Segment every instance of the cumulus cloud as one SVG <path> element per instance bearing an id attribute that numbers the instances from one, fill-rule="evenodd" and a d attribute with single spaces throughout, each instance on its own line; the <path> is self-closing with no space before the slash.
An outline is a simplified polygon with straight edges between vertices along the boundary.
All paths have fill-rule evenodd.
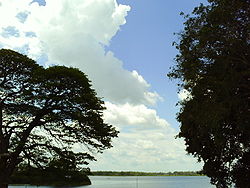
<path id="1" fill-rule="evenodd" d="M 192 169 L 195 170 L 200 170 L 202 164 L 197 164 L 193 158 L 185 154 L 184 142 L 180 139 L 175 139 L 177 132 L 170 126 L 166 120 L 159 117 L 154 109 L 150 109 L 143 105 L 130 105 L 132 104 L 116 105 L 108 102 L 106 105 L 108 110 L 104 113 L 104 117 L 107 122 L 112 123 L 120 130 L 119 138 L 113 142 L 114 147 L 103 154 L 98 156 L 98 163 L 93 163 L 89 166 L 94 170 L 110 170 L 155 171 L 188 170 Z"/>
<path id="2" fill-rule="evenodd" d="M 131 126 L 129 127 L 135 126 L 136 129 L 156 129 L 164 127 L 170 127 L 167 121 L 163 119 L 160 118 L 157 114 L 156 110 L 152 109 L 150 109 L 144 105 L 143 104 L 139 105 L 135 105 L 127 103 L 122 105 L 117 105 L 106 101 L 105 105 L 107 109 L 104 113 L 104 117 L 106 121 L 119 127 L 124 126 Z"/>
<path id="3" fill-rule="evenodd" d="M 7 48 L 17 50 L 46 65 L 57 64 L 76 67 L 86 73 L 92 82 L 93 88 L 97 91 L 98 95 L 104 98 L 107 109 L 104 113 L 105 121 L 112 124 L 118 128 L 121 132 L 118 139 L 114 143 L 114 148 L 105 152 L 104 155 L 99 156 L 99 162 L 91 164 L 94 169 L 115 170 L 140 170 L 165 171 L 169 168 L 181 169 L 181 162 L 185 163 L 185 168 L 188 169 L 193 163 L 185 154 L 183 141 L 173 139 L 176 133 L 171 127 L 165 119 L 160 118 L 155 110 L 148 107 L 157 103 L 161 98 L 158 93 L 150 90 L 150 85 L 138 71 L 128 71 L 123 68 L 123 62 L 115 57 L 112 51 L 105 51 L 113 36 L 119 31 L 121 26 L 126 23 L 126 17 L 131 8 L 126 5 L 118 4 L 116 0 L 46 0 L 46 6 L 40 6 L 36 1 L 28 0 L 7 0 L 5 1 L 0 1 L 0 17 L 2 18 L 0 24 L 0 48 Z M 184 97 L 185 93 L 180 93 L 180 97 Z"/>
<path id="4" fill-rule="evenodd" d="M 26 20 L 30 15 L 31 10 L 34 10 L 39 5 L 36 3 L 29 4 L 32 2 L 29 0 L 20 1 L 12 0 L 6 1 L 1 1 L 0 12 L 0 17 L 2 18 L 0 24 L 0 46 L 3 48 L 7 48 L 17 50 L 23 53 L 27 54 L 32 58 L 37 59 L 41 53 L 41 43 L 39 39 L 34 37 L 31 37 L 26 33 L 31 32 L 32 28 L 30 25 L 25 24 Z"/>
<path id="5" fill-rule="evenodd" d="M 0 10 L 0 16 L 6 18 L 0 25 L 1 32 L 0 39 L 0 44 L 5 48 L 15 49 L 27 54 L 31 57 L 37 59 L 41 58 L 45 53 L 48 58 L 47 65 L 56 64 L 71 66 L 79 68 L 88 75 L 99 95 L 107 100 L 123 103 L 128 102 L 136 104 L 145 103 L 143 104 L 153 105 L 160 99 L 159 95 L 155 92 L 150 91 L 150 86 L 137 71 L 130 72 L 123 68 L 123 62 L 116 58 L 111 51 L 105 52 L 105 46 L 109 45 L 111 39 L 119 30 L 121 25 L 126 23 L 126 16 L 131 7 L 119 4 L 114 0 L 46 0 L 46 6 L 39 6 L 38 3 L 31 3 L 31 0 L 20 1 L 16 0 L 3 1 Z M 12 29 L 13 33 L 4 31 L 8 27 Z M 6 33 L 10 36 L 6 38 Z"/>

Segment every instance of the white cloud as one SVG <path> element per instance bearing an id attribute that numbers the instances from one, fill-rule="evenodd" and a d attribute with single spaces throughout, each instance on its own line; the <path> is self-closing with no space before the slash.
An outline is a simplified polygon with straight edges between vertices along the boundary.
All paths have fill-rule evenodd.
<path id="1" fill-rule="evenodd" d="M 106 121 L 119 127 L 124 126 L 136 126 L 137 129 L 145 129 L 145 128 L 149 129 L 153 129 L 165 127 L 169 127 L 169 125 L 167 121 L 163 119 L 160 118 L 157 114 L 156 110 L 150 109 L 144 105 L 143 104 L 139 105 L 133 105 L 128 103 L 121 105 L 117 105 L 106 101 L 105 105 L 107 109 L 104 113 L 104 117 Z"/>
<path id="2" fill-rule="evenodd" d="M 1 45 L 3 49 L 4 48 L 12 49 L 21 51 L 23 53 L 27 53 L 30 57 L 37 60 L 42 52 L 42 48 L 40 39 L 33 37 L 27 36 L 27 32 L 31 32 L 34 29 L 32 25 L 26 24 L 26 19 L 30 17 L 30 13 L 35 10 L 39 8 L 38 4 L 36 3 L 29 4 L 33 1 L 29 0 L 18 1 L 16 0 L 11 0 L 5 1 L 1 0 L 0 13 L 1 22 L 0 23 L 0 47 Z M 7 38 L 4 34 L 4 29 L 11 27 L 15 29 L 18 33 L 18 37 L 14 35 L 9 35 Z M 23 14 L 22 13 L 27 15 L 27 18 L 20 19 L 20 14 Z"/>
<path id="3" fill-rule="evenodd" d="M 121 25 L 125 24 L 127 13 L 131 10 L 129 6 L 119 4 L 114 0 L 47 0 L 46 6 L 40 6 L 36 3 L 30 4 L 31 0 L 22 1 L 14 0 L 4 1 L 0 9 L 0 16 L 5 17 L 4 21 L 0 23 L 0 29 L 10 26 L 15 26 L 21 37 L 16 37 L 12 36 L 7 38 L 0 34 L 0 44 L 5 48 L 17 49 L 28 54 L 31 58 L 39 59 L 43 54 L 47 55 L 49 60 L 46 64 L 60 64 L 79 68 L 88 75 L 99 95 L 107 100 L 123 103 L 128 102 L 136 104 L 144 103 L 150 105 L 154 105 L 160 98 L 158 94 L 150 91 L 150 85 L 135 71 L 131 72 L 124 69 L 121 61 L 115 57 L 111 51 L 105 52 L 105 46 L 108 45 L 113 36 L 119 31 Z M 27 16 L 24 21 L 20 21 L 17 15 L 24 12 Z M 38 37 L 33 37 L 27 36 L 27 32 L 33 32 Z"/>
<path id="4" fill-rule="evenodd" d="M 201 170 L 201 164 L 197 164 L 195 159 L 186 155 L 184 143 L 182 139 L 174 139 L 177 133 L 174 129 L 170 127 L 166 120 L 159 117 L 154 109 L 150 109 L 143 105 L 132 105 L 128 104 L 122 105 L 114 105 L 116 104 L 106 103 L 107 111 L 104 113 L 104 117 L 107 122 L 112 123 L 117 126 L 120 131 L 119 138 L 113 142 L 114 147 L 103 154 L 98 156 L 98 161 L 95 163 L 91 163 L 90 167 L 94 170 L 115 170 L 150 171 L 162 171 L 185 170 Z"/>
<path id="5" fill-rule="evenodd" d="M 154 105 L 161 98 L 158 93 L 150 90 L 150 84 L 136 71 L 128 71 L 123 68 L 123 62 L 116 58 L 111 51 L 106 51 L 104 47 L 108 46 L 112 38 L 119 30 L 122 25 L 126 23 L 126 16 L 130 10 L 129 6 L 118 4 L 116 0 L 46 0 L 46 6 L 39 6 L 38 3 L 31 3 L 33 0 L 0 0 L 0 47 L 18 50 L 37 60 L 45 54 L 49 58 L 45 65 L 56 64 L 77 67 L 88 75 L 99 96 L 103 97 L 106 102 L 107 109 L 104 113 L 105 120 L 118 128 L 121 132 L 118 139 L 113 143 L 115 147 L 98 157 L 99 161 L 92 164 L 93 169 L 118 170 L 139 170 L 166 171 L 169 169 L 192 169 L 197 168 L 193 159 L 188 158 L 185 154 L 183 141 L 173 139 L 177 133 L 170 126 L 167 121 L 158 116 L 156 110 L 148 108 L 148 105 Z M 10 26 L 19 34 L 11 35 L 11 31 L 6 37 L 5 29 Z M 26 13 L 23 15 L 20 19 L 20 13 Z"/>

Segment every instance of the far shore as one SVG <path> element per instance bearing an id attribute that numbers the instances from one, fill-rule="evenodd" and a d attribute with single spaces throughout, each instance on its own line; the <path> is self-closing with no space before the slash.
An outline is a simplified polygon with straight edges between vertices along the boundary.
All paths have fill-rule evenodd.
<path id="1" fill-rule="evenodd" d="M 167 172 L 144 172 L 126 171 L 92 171 L 90 175 L 91 176 L 204 176 L 201 172 L 193 171 L 183 171 Z"/>

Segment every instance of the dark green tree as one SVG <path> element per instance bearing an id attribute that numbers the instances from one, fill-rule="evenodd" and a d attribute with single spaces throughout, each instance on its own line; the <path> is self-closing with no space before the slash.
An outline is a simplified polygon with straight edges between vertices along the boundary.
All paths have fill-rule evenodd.
<path id="1" fill-rule="evenodd" d="M 42 169 L 35 167 L 31 166 L 28 164 L 23 163 L 19 165 L 18 166 L 11 177 L 10 182 L 12 184 L 26 184 L 44 186 L 68 186 L 66 187 L 74 186 L 89 185 L 91 184 L 90 180 L 87 176 L 90 172 L 88 168 L 83 169 L 85 170 L 80 170 L 76 165 L 76 163 L 64 158 L 52 158 L 54 159 L 50 161 L 47 166 L 46 166 Z"/>
<path id="2" fill-rule="evenodd" d="M 77 166 L 87 163 L 88 160 L 94 160 L 94 157 L 87 151 L 94 151 L 99 152 L 111 147 L 111 139 L 119 134 L 114 127 L 105 123 L 102 118 L 102 113 L 105 108 L 102 101 L 97 97 L 95 92 L 91 87 L 90 82 L 84 73 L 77 69 L 60 66 L 54 66 L 46 69 L 38 65 L 32 60 L 25 56 L 13 51 L 2 49 L 0 52 L 0 188 L 7 187 L 8 181 L 17 165 L 24 161 L 41 168 L 45 166 L 50 162 L 51 158 L 59 157 L 68 161 L 72 161 Z M 84 145 L 87 152 L 76 152 L 73 147 L 78 143 Z"/>
<path id="3" fill-rule="evenodd" d="M 203 173 L 210 177 L 212 183 L 219 187 L 227 187 L 234 183 L 236 187 L 250 187 L 250 127 L 249 123 L 250 113 L 250 52 L 250 0 L 209 0 L 207 5 L 201 5 L 195 8 L 192 15 L 185 15 L 184 29 L 179 35 L 180 41 L 174 44 L 180 52 L 176 57 L 176 64 L 168 75 L 172 78 L 180 80 L 179 84 L 180 88 L 185 89 L 190 92 L 190 96 L 185 100 L 180 102 L 181 108 L 177 118 L 181 124 L 180 131 L 178 136 L 185 138 L 186 148 L 187 152 L 198 158 L 198 160 L 204 162 Z"/>

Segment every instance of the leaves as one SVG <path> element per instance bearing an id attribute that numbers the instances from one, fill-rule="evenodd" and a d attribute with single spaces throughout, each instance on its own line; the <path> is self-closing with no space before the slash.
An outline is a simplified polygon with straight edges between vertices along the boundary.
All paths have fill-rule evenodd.
<path id="1" fill-rule="evenodd" d="M 180 85 L 191 93 L 191 99 L 181 103 L 181 110 L 178 115 L 177 119 L 181 124 L 179 136 L 185 139 L 187 152 L 204 161 L 204 173 L 210 177 L 213 183 L 220 187 L 227 187 L 233 182 L 240 186 L 239 182 L 247 180 L 233 173 L 239 164 L 245 163 L 241 159 L 245 157 L 250 150 L 249 105 L 250 92 L 249 83 L 250 72 L 249 51 L 250 40 L 249 36 L 250 30 L 249 26 L 250 4 L 249 0 L 210 0 L 208 6 L 201 5 L 195 8 L 192 16 L 188 16 L 185 23 L 184 31 L 179 34 L 180 42 L 175 44 L 180 53 L 176 57 L 176 66 L 172 68 L 172 72 L 168 74 L 170 78 L 181 79 Z M 245 169 L 248 179 L 250 178 L 250 171 Z"/>
<path id="2" fill-rule="evenodd" d="M 27 160 L 34 165 L 42 167 L 48 163 L 51 157 L 59 156 L 63 158 L 68 158 L 69 154 L 76 157 L 77 165 L 88 163 L 85 160 L 94 160 L 93 156 L 87 153 L 74 152 L 74 146 L 77 142 L 81 144 L 92 151 L 100 152 L 105 149 L 112 147 L 111 142 L 111 138 L 116 137 L 118 133 L 113 126 L 104 123 L 102 116 L 102 112 L 105 108 L 102 101 L 97 97 L 95 92 L 91 87 L 90 82 L 85 74 L 78 69 L 61 66 L 54 66 L 46 69 L 38 65 L 32 60 L 14 51 L 1 49 L 0 52 L 0 105 L 1 116 L 0 123 L 0 155 L 6 153 L 11 153 L 10 157 L 3 160 L 0 156 L 0 182 L 2 173 L 7 169 L 13 169 L 19 162 Z"/>

